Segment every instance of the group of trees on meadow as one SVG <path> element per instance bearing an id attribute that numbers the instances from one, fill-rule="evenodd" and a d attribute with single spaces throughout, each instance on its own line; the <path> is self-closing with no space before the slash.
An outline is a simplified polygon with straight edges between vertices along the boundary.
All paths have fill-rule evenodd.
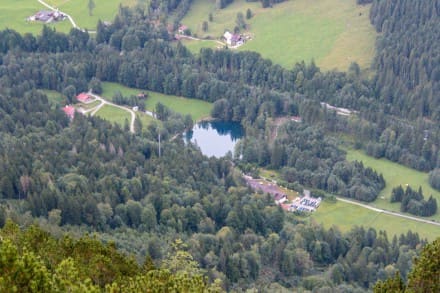
<path id="1" fill-rule="evenodd" d="M 403 212 L 407 212 L 415 215 L 422 216 L 430 216 L 434 215 L 437 211 L 437 201 L 431 195 L 427 201 L 424 199 L 423 192 L 420 186 L 418 191 L 414 190 L 408 185 L 405 190 L 401 186 L 397 186 L 399 187 L 393 188 L 390 201 L 393 202 L 400 202 L 401 206 L 400 210 Z"/>

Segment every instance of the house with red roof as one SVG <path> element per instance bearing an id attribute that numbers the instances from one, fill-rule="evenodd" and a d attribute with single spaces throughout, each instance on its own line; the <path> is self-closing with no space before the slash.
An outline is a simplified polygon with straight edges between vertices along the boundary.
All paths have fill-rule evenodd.
<path id="1" fill-rule="evenodd" d="M 188 29 L 189 28 L 185 25 L 181 25 L 180 27 L 179 25 L 178 32 L 178 33 L 183 35 L 186 34 L 186 33 Z"/>
<path id="2" fill-rule="evenodd" d="M 90 97 L 89 96 L 87 93 L 81 93 L 77 95 L 76 98 L 79 102 L 85 103 L 89 102 Z"/>
<path id="3" fill-rule="evenodd" d="M 75 112 L 75 108 L 73 106 L 67 105 L 69 106 L 66 106 L 62 108 L 63 112 L 67 115 L 69 119 L 73 119 L 74 117 Z"/>

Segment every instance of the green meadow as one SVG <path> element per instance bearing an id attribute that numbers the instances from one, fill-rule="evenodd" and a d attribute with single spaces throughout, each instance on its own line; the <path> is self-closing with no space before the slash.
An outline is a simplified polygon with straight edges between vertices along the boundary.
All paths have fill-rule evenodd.
<path id="1" fill-rule="evenodd" d="M 62 11 L 70 15 L 78 26 L 85 29 L 92 30 L 96 30 L 96 25 L 99 19 L 106 21 L 112 21 L 118 11 L 119 4 L 126 6 L 133 6 L 139 1 L 135 0 L 94 0 L 95 7 L 89 16 L 88 4 L 88 0 L 47 0 L 45 2 L 54 7 L 58 8 Z M 31 23 L 25 19 L 41 10 L 49 10 L 36 0 L 16 0 L 12 1 L 0 0 L 0 29 L 10 28 L 22 33 L 40 34 L 44 23 L 37 22 Z M 69 32 L 72 27 L 71 22 L 67 19 L 63 21 L 49 24 L 50 27 L 54 27 L 57 31 L 64 32 Z"/>
<path id="2" fill-rule="evenodd" d="M 440 236 L 440 227 L 433 225 L 405 219 L 380 213 L 354 205 L 338 201 L 333 203 L 331 202 L 324 201 L 315 213 L 310 216 L 311 220 L 321 224 L 328 228 L 334 225 L 339 227 L 341 231 L 348 231 L 354 226 L 358 226 L 371 227 L 377 230 L 385 230 L 390 240 L 393 235 L 399 235 L 408 231 L 418 232 L 422 238 L 427 238 L 430 242 Z"/>
<path id="3" fill-rule="evenodd" d="M 104 105 L 96 114 L 96 116 L 100 117 L 113 123 L 119 124 L 122 128 L 125 124 L 126 119 L 127 120 L 129 124 L 131 120 L 131 116 L 129 112 L 119 108 L 109 105 Z"/>
<path id="4" fill-rule="evenodd" d="M 355 61 L 363 68 L 369 68 L 373 57 L 376 34 L 369 20 L 369 13 L 370 5 L 361 6 L 357 5 L 355 0 L 302 0 L 288 1 L 274 5 L 273 8 L 262 9 L 260 2 L 247 2 L 243 0 L 237 0 L 223 10 L 216 9 L 214 0 L 194 0 L 191 8 L 187 15 L 181 22 L 186 25 L 199 37 L 220 38 L 225 30 L 233 30 L 237 13 L 241 12 L 245 15 L 248 8 L 253 12 L 253 17 L 246 21 L 248 25 L 247 33 L 252 36 L 252 40 L 243 45 L 239 50 L 250 50 L 258 52 L 264 57 L 288 68 L 292 67 L 295 63 L 303 60 L 307 62 L 314 60 L 318 66 L 325 70 L 337 69 L 346 70 L 351 62 Z M 208 21 L 209 12 L 213 14 L 213 21 L 208 23 L 208 31 L 203 33 L 202 26 L 203 21 Z M 197 45 L 190 44 L 190 49 L 194 51 Z"/>
<path id="5" fill-rule="evenodd" d="M 58 105 L 59 107 L 63 106 L 67 103 L 67 99 L 59 92 L 51 90 L 40 90 L 47 96 L 49 103 L 53 109 L 54 108 Z"/>
<path id="6" fill-rule="evenodd" d="M 76 105 L 86 110 L 92 109 L 96 107 L 101 104 L 101 101 L 95 101 L 90 103 L 84 104 L 81 103 L 79 104 Z"/>
<path id="7" fill-rule="evenodd" d="M 42 10 L 45 8 L 36 0 L 13 0 L 15 1 L 0 0 L 0 29 L 7 29 L 5 28 L 13 29 L 21 33 L 26 33 L 39 34 L 43 28 L 43 24 L 38 22 L 33 23 L 25 21 L 27 18 L 40 10 Z M 55 27 L 57 31 L 69 32 L 71 25 L 69 21 L 65 21 L 54 24 L 49 24 L 50 27 Z"/>
<path id="8" fill-rule="evenodd" d="M 355 160 L 362 161 L 364 165 L 372 168 L 378 172 L 383 174 L 383 176 L 386 182 L 386 187 L 381 192 L 377 200 L 372 205 L 381 208 L 396 211 L 400 211 L 400 203 L 390 203 L 391 192 L 393 188 L 401 185 L 404 189 L 407 185 L 417 190 L 421 186 L 426 200 L 431 194 L 435 198 L 440 205 L 440 192 L 435 190 L 430 186 L 428 181 L 429 176 L 428 173 L 421 172 L 404 166 L 385 159 L 376 159 L 367 155 L 363 151 L 348 149 L 347 152 L 347 161 L 353 161 Z M 440 220 L 440 213 L 438 212 L 430 219 Z"/>
<path id="9" fill-rule="evenodd" d="M 202 48 L 208 48 L 215 49 L 223 47 L 220 44 L 213 40 L 203 40 L 197 41 L 185 39 L 181 39 L 182 44 L 194 54 L 198 54 Z"/>
<path id="10" fill-rule="evenodd" d="M 133 6 L 137 4 L 137 0 L 93 0 L 95 4 L 95 7 L 92 11 L 91 16 L 89 13 L 88 4 L 89 0 L 49 0 L 45 1 L 52 6 L 58 8 L 62 11 L 68 13 L 74 20 L 79 27 L 90 30 L 96 30 L 96 25 L 99 19 L 103 21 L 112 21 L 118 12 L 118 8 L 120 4 L 124 6 Z"/>
<path id="11" fill-rule="evenodd" d="M 144 128 L 157 119 L 154 118 L 152 117 L 151 116 L 146 114 L 142 114 L 138 112 L 136 114 L 136 119 L 139 120 Z"/>
<path id="12" fill-rule="evenodd" d="M 204 101 L 169 95 L 126 87 L 116 83 L 102 82 L 103 92 L 103 97 L 110 100 L 117 91 L 121 92 L 124 96 L 135 95 L 139 94 L 141 92 L 148 92 L 148 97 L 145 102 L 146 109 L 150 111 L 154 111 L 157 103 L 161 103 L 172 110 L 183 115 L 190 114 L 195 122 L 208 117 L 209 117 L 212 108 L 212 104 Z"/>

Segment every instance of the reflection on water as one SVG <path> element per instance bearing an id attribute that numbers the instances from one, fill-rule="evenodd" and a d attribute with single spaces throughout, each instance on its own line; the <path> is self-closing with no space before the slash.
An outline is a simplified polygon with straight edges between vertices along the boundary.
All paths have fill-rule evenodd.
<path id="1" fill-rule="evenodd" d="M 190 141 L 199 146 L 203 154 L 209 156 L 222 157 L 226 155 L 229 151 L 234 152 L 234 148 L 239 139 L 243 137 L 244 131 L 239 123 L 229 122 L 205 122 L 196 123 L 192 131 L 185 132 L 186 141 Z"/>

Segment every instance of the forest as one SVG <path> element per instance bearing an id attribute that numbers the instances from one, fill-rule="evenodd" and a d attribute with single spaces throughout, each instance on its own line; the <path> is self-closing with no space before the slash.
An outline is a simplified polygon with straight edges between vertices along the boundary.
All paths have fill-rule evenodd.
<path id="1" fill-rule="evenodd" d="M 354 62 L 346 72 L 323 72 L 313 63 L 299 63 L 289 70 L 262 58 L 257 53 L 204 49 L 194 56 L 168 32 L 167 15 L 184 15 L 191 1 L 157 1 L 145 7 L 121 8 L 111 25 L 98 22 L 96 36 L 73 29 L 67 35 L 45 26 L 39 36 L 23 35 L 8 29 L 0 31 L 0 225 L 5 227 L 1 231 L 0 253 L 9 263 L 0 264 L 2 275 L 11 276 L 15 270 L 29 274 L 21 280 L 29 280 L 37 276 L 41 282 L 26 290 L 44 291 L 47 286 L 78 286 L 97 291 L 113 288 L 117 292 L 155 284 L 160 278 L 165 286 L 194 286 L 203 290 L 276 290 L 283 287 L 298 290 L 360 292 L 372 290 L 377 281 L 395 277 L 397 271 L 401 282 L 411 284 L 412 259 L 422 251 L 427 242 L 415 232 L 389 237 L 386 232 L 356 226 L 342 233 L 337 226 L 329 229 L 282 211 L 267 194 L 255 193 L 246 186 L 236 165 L 252 168 L 263 167 L 279 170 L 283 180 L 294 189 L 310 188 L 367 202 L 374 201 L 385 185 L 383 176 L 359 162 L 347 162 L 335 138 L 338 134 L 352 137 L 356 147 L 377 158 L 381 157 L 430 173 L 430 186 L 439 189 L 440 151 L 439 46 L 430 46 L 440 42 L 439 25 L 440 1 L 425 1 L 372 1 L 371 22 L 382 36 L 378 39 L 373 78 L 366 78 Z M 246 128 L 246 137 L 241 143 L 241 152 L 234 157 L 206 158 L 195 145 L 169 139 L 193 123 L 161 106 L 164 114 L 149 125 L 137 124 L 136 134 L 99 118 L 77 115 L 71 122 L 60 109 L 61 105 L 52 105 L 43 90 L 54 90 L 66 96 L 66 104 L 74 102 L 76 94 L 99 86 L 103 81 L 117 82 L 126 86 L 213 102 L 212 118 L 239 122 Z M 400 188 L 393 191 L 393 200 L 402 202 L 402 211 L 426 216 L 437 212 L 436 199 L 425 200 L 421 191 Z M 323 107 L 322 102 L 358 112 L 348 118 Z M 299 115 L 304 123 L 287 122 L 273 131 L 274 119 Z M 112 272 L 110 280 L 92 274 L 94 264 Z M 1 278 L 0 288 L 20 287 L 14 279 Z M 173 274 L 174 257 L 181 257 L 183 274 Z M 84 256 L 98 253 L 105 255 L 96 257 L 96 263 L 84 264 Z M 58 270 L 62 272 L 67 280 L 49 276 Z M 162 136 L 162 151 L 159 155 L 157 136 Z M 127 97 L 117 97 L 117 103 L 127 103 Z M 44 252 L 37 239 L 51 248 Z M 79 239 L 64 238 L 67 231 Z M 93 239 L 80 237 L 90 233 L 97 236 Z M 60 255 L 56 254 L 59 245 L 66 251 Z M 23 230 L 12 224 L 10 220 L 28 229 Z M 132 255 L 127 261 L 122 254 Z M 24 261 L 30 268 L 20 267 Z"/>

